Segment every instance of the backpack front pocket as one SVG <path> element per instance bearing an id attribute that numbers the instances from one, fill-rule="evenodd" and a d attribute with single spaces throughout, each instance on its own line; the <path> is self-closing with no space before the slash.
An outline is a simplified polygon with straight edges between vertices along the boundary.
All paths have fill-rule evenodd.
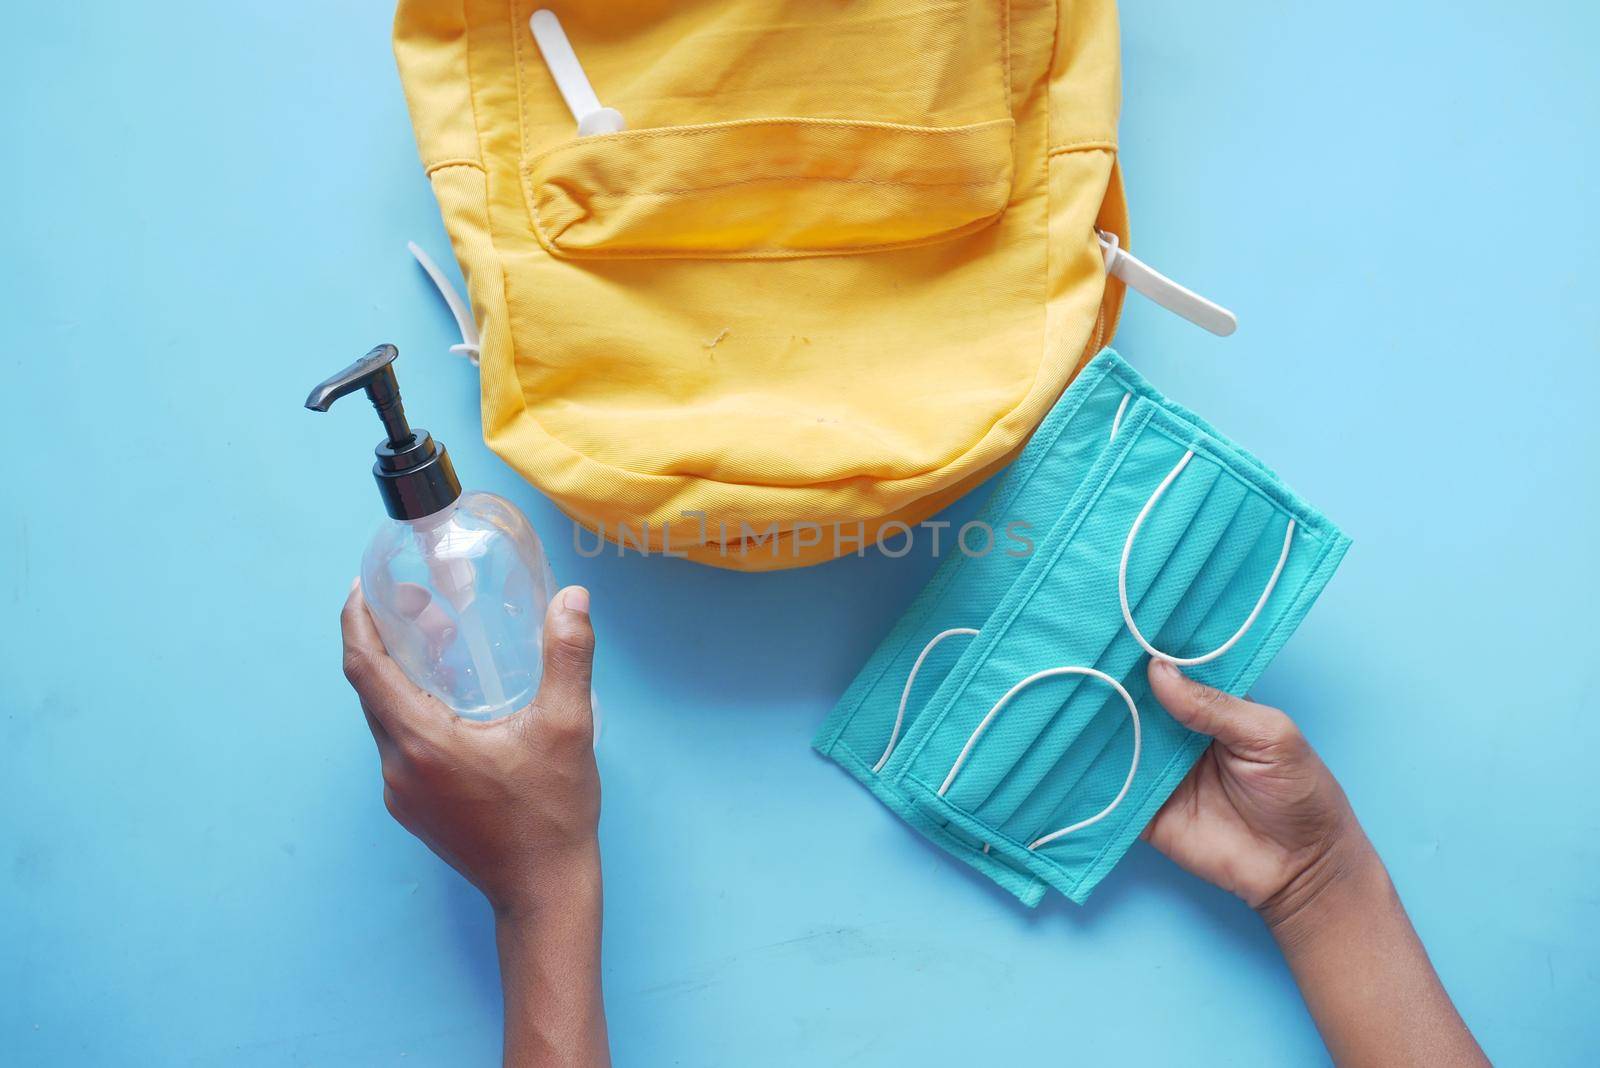
<path id="1" fill-rule="evenodd" d="M 531 225 L 544 249 L 561 258 L 787 258 L 858 253 L 924 244 L 967 234 L 995 222 L 1006 209 L 1012 185 L 1012 120 L 1005 118 L 948 128 L 832 119 L 769 118 L 636 130 L 578 139 L 529 159 L 523 171 Z"/>

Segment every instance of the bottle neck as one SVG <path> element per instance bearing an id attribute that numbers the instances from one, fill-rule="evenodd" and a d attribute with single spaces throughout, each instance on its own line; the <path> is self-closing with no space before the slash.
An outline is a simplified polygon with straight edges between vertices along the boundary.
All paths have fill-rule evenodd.
<path id="1" fill-rule="evenodd" d="M 437 528 L 449 522 L 454 513 L 459 509 L 462 498 L 458 497 L 437 510 L 426 515 L 412 518 L 398 518 L 394 521 L 418 532 L 426 532 Z"/>

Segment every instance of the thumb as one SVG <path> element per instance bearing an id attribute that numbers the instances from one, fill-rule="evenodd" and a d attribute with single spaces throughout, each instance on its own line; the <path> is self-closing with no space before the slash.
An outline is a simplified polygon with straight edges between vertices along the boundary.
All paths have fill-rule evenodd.
<path id="1" fill-rule="evenodd" d="M 589 592 L 581 586 L 569 586 L 558 592 L 547 608 L 543 638 L 543 676 L 534 704 L 536 711 L 553 726 L 592 729 L 592 713 L 590 700 L 595 640 L 589 614 Z"/>
<path id="2" fill-rule="evenodd" d="M 1300 736 L 1288 715 L 1277 709 L 1247 701 L 1188 678 L 1174 664 L 1159 658 L 1152 658 L 1148 667 L 1148 676 L 1152 691 L 1160 703 L 1173 718 L 1188 729 L 1211 736 L 1234 753 L 1247 757 L 1265 757 L 1281 750 L 1285 744 Z"/>

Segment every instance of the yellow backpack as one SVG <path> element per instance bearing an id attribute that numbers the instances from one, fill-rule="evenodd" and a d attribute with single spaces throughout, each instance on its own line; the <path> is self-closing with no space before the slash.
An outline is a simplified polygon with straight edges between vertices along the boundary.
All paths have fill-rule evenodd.
<path id="1" fill-rule="evenodd" d="M 812 564 L 899 538 L 1011 459 L 1077 371 L 1114 332 L 1124 287 L 1108 274 L 1098 230 L 1125 247 L 1128 223 L 1116 158 L 1119 58 L 1114 1 L 731 0 L 550 4 L 594 92 L 612 115 L 563 99 L 551 37 L 537 43 L 529 22 L 544 0 L 400 0 L 394 45 L 421 154 L 465 277 L 480 338 L 485 441 L 576 521 L 614 541 L 724 567 L 759 570 Z"/>

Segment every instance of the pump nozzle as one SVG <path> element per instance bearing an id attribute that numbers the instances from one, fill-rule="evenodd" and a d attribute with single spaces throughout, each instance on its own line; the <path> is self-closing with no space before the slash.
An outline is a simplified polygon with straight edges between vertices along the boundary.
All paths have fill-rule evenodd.
<path id="1" fill-rule="evenodd" d="M 398 348 L 391 344 L 382 344 L 373 348 L 364 356 L 314 388 L 308 397 L 305 406 L 311 410 L 326 412 L 335 400 L 361 389 L 365 390 L 383 423 L 391 447 L 402 448 L 412 437 L 401 400 L 397 378 L 391 365 L 398 356 Z"/>
<path id="2" fill-rule="evenodd" d="M 435 442 L 425 429 L 412 430 L 407 421 L 396 375 L 391 365 L 399 354 L 393 344 L 381 344 L 343 370 L 315 386 L 304 403 L 308 409 L 325 413 L 337 399 L 364 389 L 383 425 L 386 437 L 375 449 L 377 460 L 373 470 L 390 517 L 409 521 L 430 515 L 455 502 L 462 490 L 444 446 Z"/>

